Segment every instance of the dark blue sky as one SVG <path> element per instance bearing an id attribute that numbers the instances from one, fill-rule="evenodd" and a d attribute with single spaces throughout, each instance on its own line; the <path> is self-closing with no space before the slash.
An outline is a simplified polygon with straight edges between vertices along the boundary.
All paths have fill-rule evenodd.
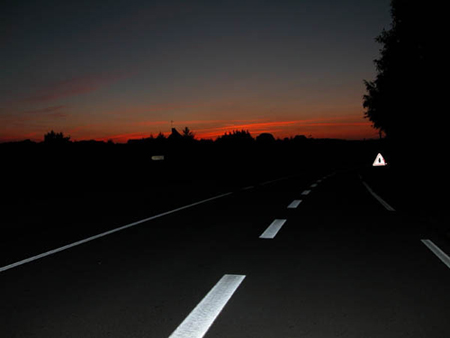
<path id="1" fill-rule="evenodd" d="M 378 57 L 379 46 L 373 40 L 390 22 L 389 0 L 316 1 L 10 1 L 1 5 L 0 104 L 0 141 L 29 138 L 39 140 L 51 129 L 70 134 L 73 139 L 114 139 L 121 142 L 129 138 L 170 131 L 170 120 L 178 129 L 188 125 L 198 136 L 213 137 L 230 129 L 241 128 L 249 129 L 253 134 L 268 131 L 279 137 L 301 134 L 323 137 L 360 138 L 376 136 L 375 132 L 363 117 L 362 98 L 364 92 L 363 79 L 372 79 L 376 75 L 372 60 Z"/>

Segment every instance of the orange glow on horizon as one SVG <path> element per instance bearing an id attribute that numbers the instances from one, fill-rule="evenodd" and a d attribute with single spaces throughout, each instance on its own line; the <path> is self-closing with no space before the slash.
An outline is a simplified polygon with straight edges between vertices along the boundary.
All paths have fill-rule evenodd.
<path id="1" fill-rule="evenodd" d="M 315 118 L 272 121 L 265 119 L 226 119 L 202 120 L 198 119 L 179 121 L 173 126 L 180 132 L 186 125 L 194 134 L 196 139 L 210 139 L 214 140 L 223 135 L 238 130 L 246 130 L 255 138 L 262 133 L 271 133 L 276 138 L 282 139 L 302 135 L 315 138 L 331 138 L 354 139 L 377 138 L 377 131 L 371 127 L 371 123 L 359 116 L 351 115 L 345 115 L 338 117 L 319 117 Z M 129 140 L 147 138 L 151 136 L 156 137 L 160 132 L 167 137 L 171 134 L 170 127 L 170 121 L 157 121 L 146 120 L 142 121 L 132 121 L 126 124 L 121 123 L 108 125 L 98 122 L 66 129 L 54 128 L 56 132 L 62 131 L 66 136 L 70 136 L 72 141 L 90 140 L 105 141 L 111 140 L 116 143 L 125 143 Z M 22 134 L 25 138 L 41 142 L 45 133 L 51 129 L 40 132 L 26 133 Z M 1 142 L 16 141 L 22 139 L 13 135 L 17 133 L 3 135 Z M 109 132 L 105 129 L 112 128 Z"/>
<path id="2" fill-rule="evenodd" d="M 266 122 L 260 122 L 238 121 L 248 123 L 228 123 L 224 126 L 195 129 L 195 124 L 206 124 L 210 121 L 185 121 L 187 125 L 194 125 L 188 128 L 194 132 L 196 140 L 205 139 L 210 139 L 214 140 L 226 133 L 230 133 L 237 130 L 243 130 L 248 131 L 253 137 L 257 137 L 260 133 L 271 133 L 277 138 L 293 137 L 296 135 L 302 135 L 311 136 L 317 138 L 347 138 L 352 139 L 365 138 L 367 134 L 367 130 L 371 130 L 371 122 L 356 122 L 352 121 L 340 122 L 324 122 L 331 119 L 311 119 L 307 120 L 299 120 Z M 124 143 L 131 139 L 149 138 L 151 133 L 128 133 L 99 138 L 96 140 L 112 140 L 115 142 Z M 166 137 L 170 135 L 170 132 L 163 133 Z M 363 131 L 356 127 L 366 127 Z M 176 129 L 180 132 L 183 127 Z M 153 134 L 154 138 L 158 134 Z M 374 137 L 376 132 L 373 132 Z"/>
<path id="3" fill-rule="evenodd" d="M 114 135 L 97 138 L 94 139 L 97 141 L 102 141 L 106 142 L 110 140 L 116 143 L 125 143 L 129 140 L 136 140 L 148 138 L 152 135 L 155 139 L 157 137 L 159 133 L 155 135 L 155 134 L 144 132 L 146 133 L 129 133 Z M 166 137 L 167 137 L 171 134 L 168 132 L 162 132 L 162 134 Z"/>
<path id="4" fill-rule="evenodd" d="M 311 135 L 317 138 L 366 138 L 360 134 L 366 134 L 368 128 L 370 131 L 371 122 L 357 122 L 353 121 L 339 122 L 324 122 L 331 119 L 310 119 L 308 120 L 298 120 L 270 122 L 261 122 L 241 124 L 203 129 L 197 130 L 196 135 L 197 139 L 213 139 L 236 130 L 242 130 L 249 131 L 252 136 L 255 137 L 262 133 L 270 133 L 279 138 L 292 137 L 296 135 Z M 349 130 L 356 127 L 365 127 L 366 130 L 363 133 L 359 130 Z M 338 136 L 333 135 L 338 134 Z"/>

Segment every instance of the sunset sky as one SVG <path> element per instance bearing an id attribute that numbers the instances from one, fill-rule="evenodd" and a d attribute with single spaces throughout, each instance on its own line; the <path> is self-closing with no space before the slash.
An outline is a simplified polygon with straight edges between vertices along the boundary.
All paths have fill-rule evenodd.
<path id="1" fill-rule="evenodd" d="M 97 1 L 93 0 L 23 1 L 7 0 L 0 5 L 0 142 L 28 139 L 42 142 L 44 134 L 51 130 L 62 132 L 73 140 L 111 140 L 118 142 L 170 132 L 172 126 L 180 130 L 187 126 L 200 138 L 215 138 L 230 130 L 248 130 L 254 136 L 266 131 L 280 138 L 301 134 L 314 137 L 357 139 L 377 137 L 377 132 L 363 116 L 362 97 L 365 93 L 363 79 L 371 80 L 375 77 L 374 59 L 379 56 L 379 46 L 373 39 L 384 29 L 390 28 L 389 0 L 353 0 L 195 1 L 135 1 L 131 0 Z"/>

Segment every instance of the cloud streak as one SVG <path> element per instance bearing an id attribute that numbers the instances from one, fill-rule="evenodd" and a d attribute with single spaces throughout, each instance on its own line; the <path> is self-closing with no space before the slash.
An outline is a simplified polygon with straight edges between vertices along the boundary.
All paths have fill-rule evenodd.
<path id="1" fill-rule="evenodd" d="M 47 121 L 50 119 L 58 119 L 67 117 L 67 114 L 62 111 L 64 109 L 68 107 L 62 105 L 57 106 L 53 106 L 31 110 L 24 111 L 20 112 L 16 112 L 0 115 L 0 122 L 5 125 L 10 126 L 18 126 L 35 125 L 43 121 Z"/>
<path id="2" fill-rule="evenodd" d="M 39 115 L 45 114 L 58 112 L 67 107 L 64 105 L 59 105 L 57 106 L 52 106 L 44 108 L 31 110 L 22 112 L 22 114 Z"/>
<path id="3" fill-rule="evenodd" d="M 361 121 L 361 118 L 349 115 L 350 116 L 332 117 L 325 117 L 306 119 L 299 119 L 275 121 L 264 119 L 246 119 L 228 120 L 222 119 L 212 120 L 202 119 L 175 121 L 174 125 L 178 130 L 186 126 L 193 130 L 197 139 L 215 139 L 223 134 L 237 130 L 247 130 L 254 136 L 264 133 L 272 133 L 274 136 L 283 138 L 300 134 L 305 134 L 320 137 L 345 137 L 344 132 L 348 132 L 356 138 L 361 134 L 361 130 L 365 131 L 370 130 L 370 122 Z M 169 121 L 146 121 L 136 121 L 131 124 L 136 128 L 148 128 L 148 131 L 140 132 L 120 133 L 113 136 L 98 138 L 102 140 L 112 139 L 119 142 L 127 142 L 127 137 L 130 139 L 148 137 L 151 133 L 156 134 L 160 131 L 162 126 L 169 130 Z"/>
<path id="4" fill-rule="evenodd" d="M 124 75 L 96 75 L 92 74 L 90 75 L 80 76 L 60 81 L 54 82 L 35 92 L 25 97 L 20 101 L 28 103 L 39 103 L 57 100 L 63 98 L 90 93 L 118 81 L 124 77 Z"/>
<path id="5" fill-rule="evenodd" d="M 282 136 L 282 137 L 293 136 L 293 134 L 301 134 L 303 129 L 306 133 L 311 133 L 311 128 L 319 130 L 325 127 L 329 130 L 331 128 L 339 129 L 342 128 L 348 128 L 367 127 L 372 124 L 368 122 L 353 121 L 348 119 L 348 117 L 341 117 L 339 118 L 322 118 L 280 121 L 267 121 L 263 122 L 257 121 L 248 121 L 244 123 L 229 124 L 221 126 L 208 128 L 197 129 L 196 132 L 198 138 L 210 138 L 214 139 L 226 133 L 235 130 L 248 130 L 251 134 L 272 133 Z"/>

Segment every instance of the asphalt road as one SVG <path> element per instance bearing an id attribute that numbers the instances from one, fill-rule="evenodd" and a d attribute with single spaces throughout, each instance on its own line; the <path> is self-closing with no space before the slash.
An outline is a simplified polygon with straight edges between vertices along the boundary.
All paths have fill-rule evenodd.
<path id="1" fill-rule="evenodd" d="M 342 337 L 409 337 L 448 338 L 450 334 L 450 270 L 421 240 L 430 239 L 445 252 L 450 253 L 448 242 L 434 237 L 426 225 L 411 212 L 389 211 L 369 191 L 355 170 L 327 176 L 322 174 L 306 174 L 232 191 L 229 195 L 188 207 L 28 263 L 0 272 L 0 337 L 128 337 L 197 337 L 194 332 L 174 332 L 225 276 L 240 278 L 204 337 L 309 337 L 313 338 Z M 272 240 L 259 238 L 275 220 L 286 220 Z M 220 292 L 200 312 L 207 317 L 221 296 Z M 23 256 L 35 255 L 34 249 L 22 247 Z M 287 208 L 295 200 L 302 200 L 296 208 Z"/>

